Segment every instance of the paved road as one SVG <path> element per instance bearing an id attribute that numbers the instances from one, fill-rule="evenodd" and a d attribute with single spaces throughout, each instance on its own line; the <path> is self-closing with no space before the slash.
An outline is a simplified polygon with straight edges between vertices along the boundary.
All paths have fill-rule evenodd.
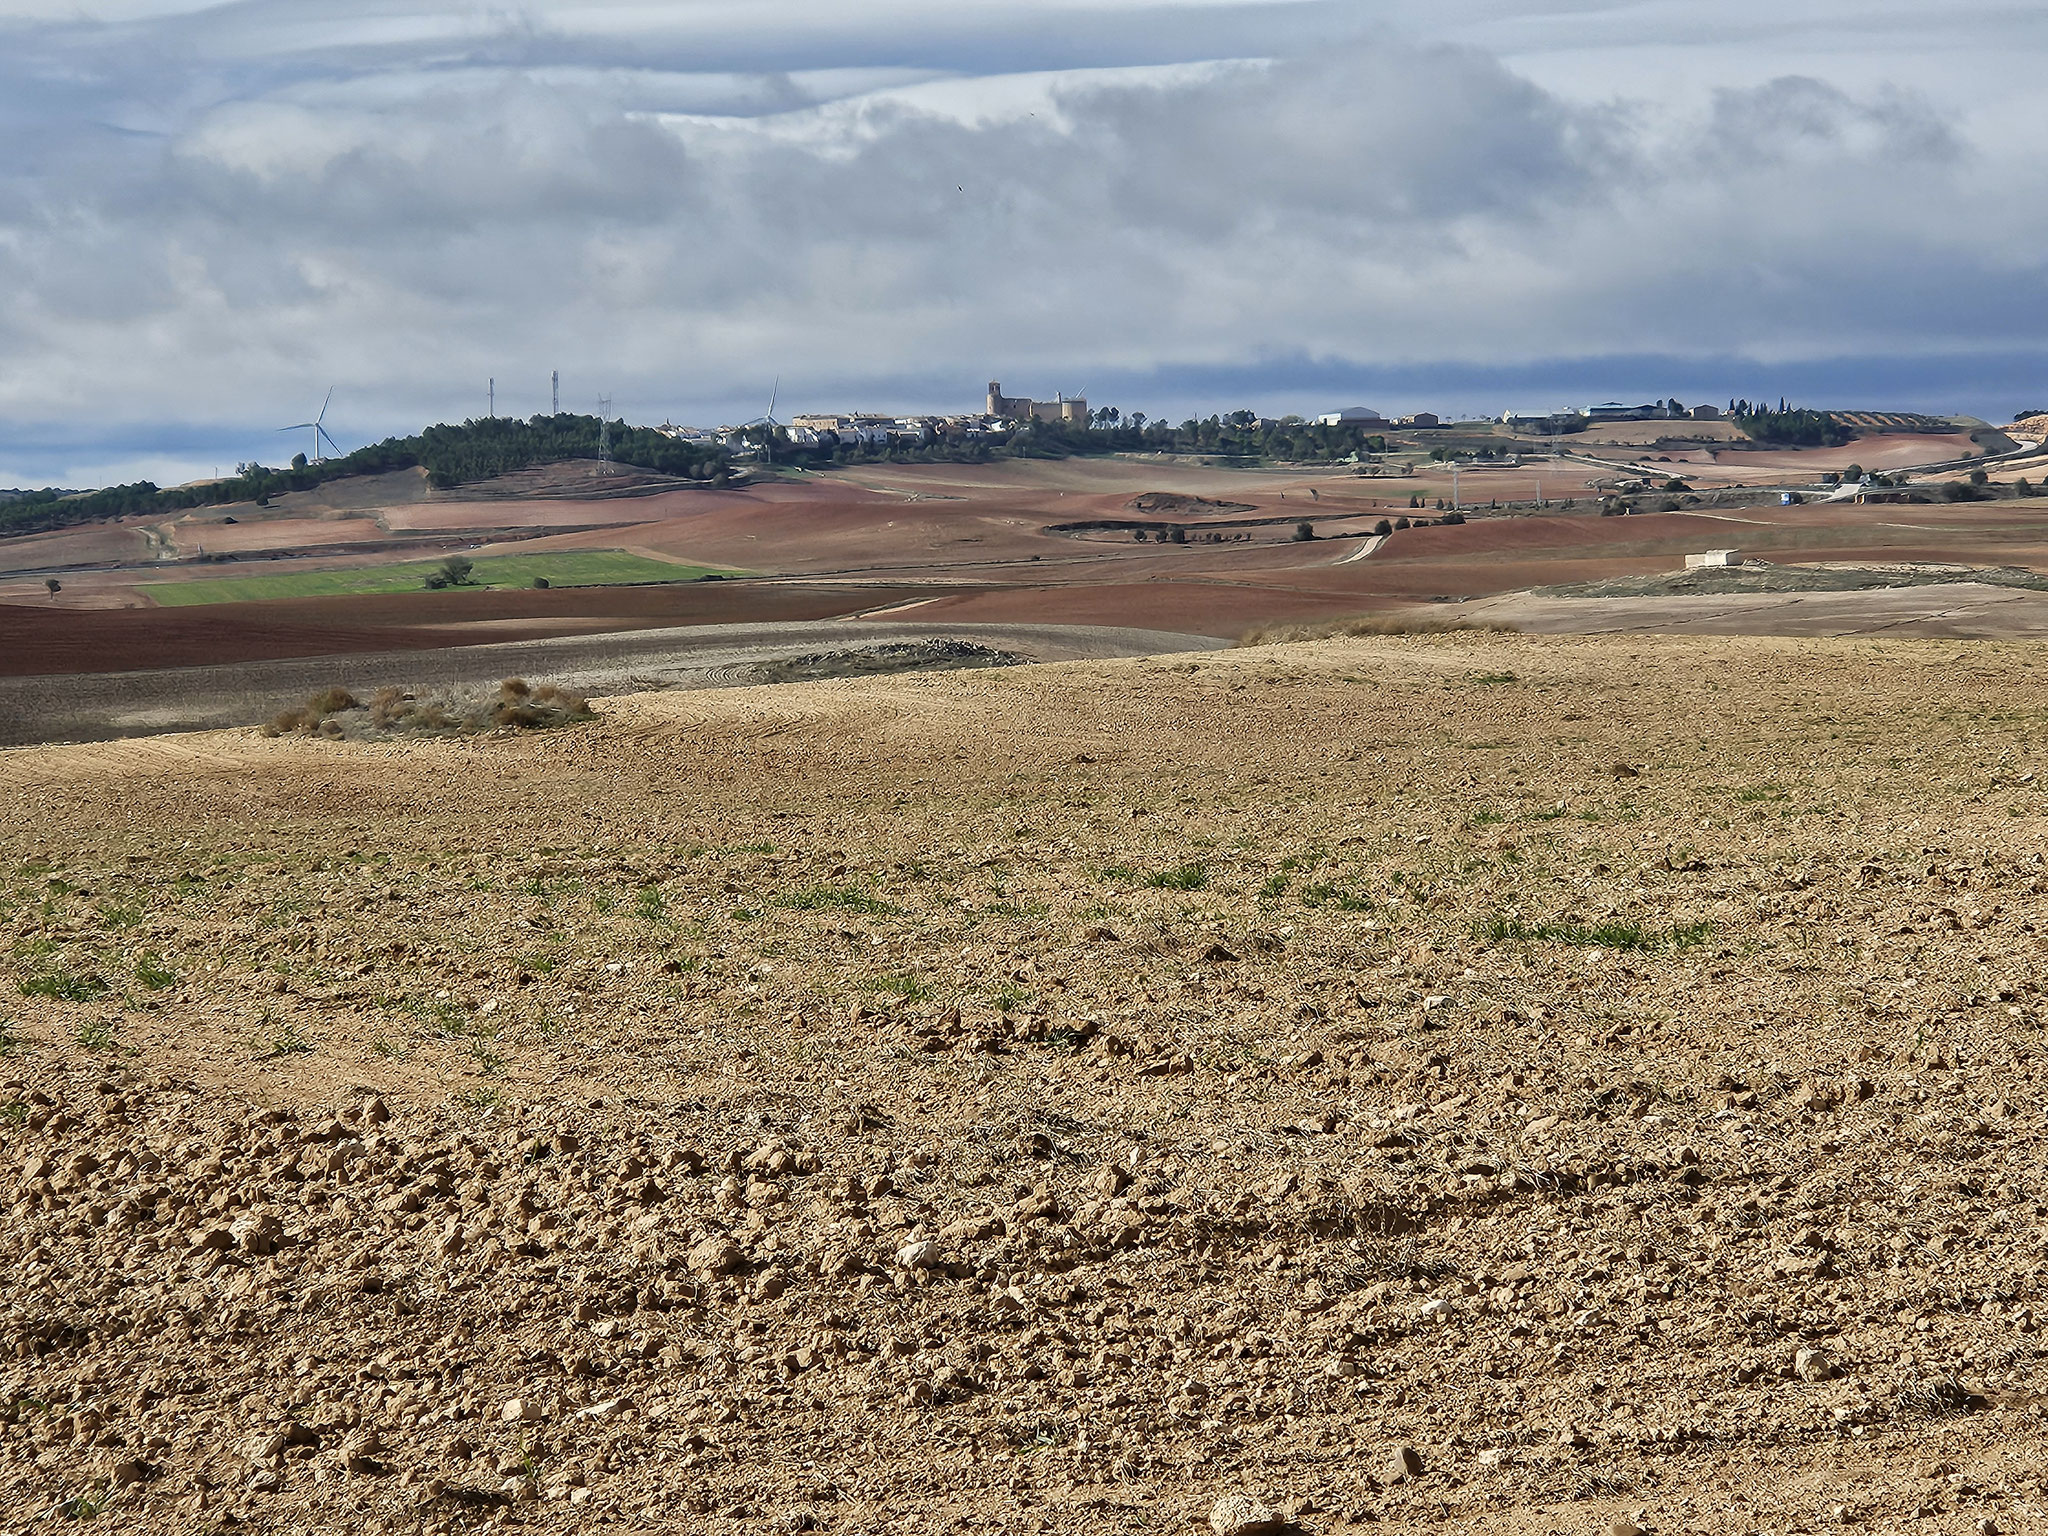
<path id="1" fill-rule="evenodd" d="M 778 658 L 928 640 L 961 640 L 1042 661 L 1113 658 L 1224 648 L 1228 642 L 1205 636 L 1099 626 L 826 622 L 695 626 L 413 651 L 280 660 L 159 671 L 0 679 L 0 747 L 55 741 L 91 741 L 258 723 L 337 682 L 362 696 L 388 684 L 423 691 L 474 689 L 513 675 L 562 684 L 596 696 L 674 687 L 730 686 L 748 681 L 753 665 Z"/>

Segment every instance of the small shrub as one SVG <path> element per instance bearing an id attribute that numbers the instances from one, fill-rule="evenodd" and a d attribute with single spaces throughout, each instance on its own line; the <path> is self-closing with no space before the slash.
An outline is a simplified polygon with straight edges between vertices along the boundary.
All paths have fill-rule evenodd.
<path id="1" fill-rule="evenodd" d="M 551 586 L 549 579 L 543 576 L 534 576 L 532 584 L 533 588 L 537 590 L 548 590 Z"/>
<path id="2" fill-rule="evenodd" d="M 413 713 L 415 706 L 413 696 L 395 687 L 388 686 L 379 689 L 373 697 L 370 706 L 372 724 L 379 729 L 389 729 L 404 721 Z"/>
<path id="3" fill-rule="evenodd" d="M 135 966 L 135 977 L 145 986 L 153 990 L 161 990 L 175 984 L 179 978 L 154 957 L 146 955 L 138 959 Z"/>
<path id="4" fill-rule="evenodd" d="M 107 1050 L 114 1046 L 117 1026 L 113 1020 L 104 1018 L 86 1020 L 79 1025 L 74 1037 L 80 1046 L 93 1051 Z"/>
<path id="5" fill-rule="evenodd" d="M 1292 536 L 1293 540 L 1299 542 L 1312 541 L 1317 538 L 1312 523 L 1305 520 L 1296 524 Z"/>
<path id="6" fill-rule="evenodd" d="M 307 709 L 322 717 L 342 711 L 359 707 L 358 700 L 344 687 L 334 685 L 315 694 L 308 700 Z"/>
<path id="7" fill-rule="evenodd" d="M 559 710 L 563 714 L 579 718 L 589 717 L 593 713 L 585 697 L 576 691 L 563 688 L 553 684 L 543 684 L 533 693 L 536 703 Z"/>
<path id="8" fill-rule="evenodd" d="M 261 730 L 264 736 L 273 738 L 302 731 L 308 728 L 313 719 L 304 707 L 281 711 L 272 717 Z"/>
<path id="9" fill-rule="evenodd" d="M 499 685 L 501 697 L 508 699 L 527 699 L 534 690 L 523 678 L 514 677 L 505 679 Z"/>

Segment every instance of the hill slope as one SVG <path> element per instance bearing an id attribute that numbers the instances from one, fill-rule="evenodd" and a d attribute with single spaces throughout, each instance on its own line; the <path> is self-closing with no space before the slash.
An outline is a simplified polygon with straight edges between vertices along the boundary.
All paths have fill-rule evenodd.
<path id="1" fill-rule="evenodd" d="M 2025 1529 L 2041 1517 L 2043 1093 L 2038 933 L 2048 930 L 2048 802 L 2032 772 L 2047 701 L 2031 652 L 1985 645 L 1445 636 L 613 701 L 586 731 L 407 749 L 210 736 L 0 754 L 10 1012 L 0 1146 L 13 1359 L 1 1364 L 0 1475 L 20 1510 L 108 1510 L 128 1529 L 468 1529 L 497 1511 L 533 1528 L 1186 1531 L 1241 1489 L 1322 1530 L 1759 1530 L 1832 1519 Z"/>

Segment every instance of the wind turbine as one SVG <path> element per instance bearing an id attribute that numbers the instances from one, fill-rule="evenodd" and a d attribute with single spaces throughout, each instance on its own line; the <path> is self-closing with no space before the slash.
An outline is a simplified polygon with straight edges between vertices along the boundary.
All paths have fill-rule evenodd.
<path id="1" fill-rule="evenodd" d="M 781 425 L 773 415 L 779 395 L 779 374 L 771 389 L 771 398 L 767 414 L 742 424 L 743 428 L 762 427 L 763 431 L 764 453 L 768 462 L 772 465 L 773 449 L 773 434 Z"/>
<path id="2" fill-rule="evenodd" d="M 313 422 L 296 424 L 278 429 L 282 432 L 310 429 L 314 433 L 310 461 L 316 464 L 322 461 L 320 446 L 322 439 L 339 456 L 339 448 L 324 427 L 324 417 L 335 388 L 331 385 L 318 415 Z"/>

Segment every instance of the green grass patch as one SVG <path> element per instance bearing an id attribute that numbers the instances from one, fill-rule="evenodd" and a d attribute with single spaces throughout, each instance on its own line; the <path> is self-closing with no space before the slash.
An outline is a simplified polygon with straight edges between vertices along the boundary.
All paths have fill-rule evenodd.
<path id="1" fill-rule="evenodd" d="M 1539 942 L 1640 952 L 1685 949 L 1700 946 L 1712 935 L 1714 925 L 1706 921 L 1657 929 L 1632 921 L 1610 920 L 1589 924 L 1565 922 L 1526 923 L 1518 919 L 1496 916 L 1474 924 L 1474 937 L 1487 942 Z"/>
<path id="2" fill-rule="evenodd" d="M 1167 871 L 1157 871 L 1146 876 L 1143 883 L 1149 888 L 1189 891 L 1205 889 L 1208 884 L 1209 876 L 1207 865 L 1200 862 L 1190 862 Z"/>
<path id="3" fill-rule="evenodd" d="M 273 1059 L 312 1052 L 315 1048 L 313 1042 L 305 1038 L 295 1023 L 279 1024 L 267 1013 L 260 1022 L 259 1029 L 252 1043 L 253 1050 L 259 1059 Z"/>
<path id="4" fill-rule="evenodd" d="M 298 571 L 257 576 L 144 583 L 144 591 L 160 606 L 187 606 L 334 595 L 363 595 L 426 590 L 426 578 L 442 568 L 436 560 L 321 571 Z M 475 560 L 467 588 L 531 588 L 538 577 L 555 587 L 623 585 L 694 581 L 708 574 L 738 575 L 746 572 L 650 558 L 612 549 L 545 554 L 490 556 Z"/>
<path id="5" fill-rule="evenodd" d="M 144 955 L 138 959 L 134 968 L 136 979 L 145 986 L 153 990 L 161 990 L 175 984 L 178 979 L 176 973 L 170 970 L 155 956 Z"/>
<path id="6" fill-rule="evenodd" d="M 926 1000 L 929 996 L 929 990 L 921 979 L 913 974 L 906 973 L 875 978 L 870 984 L 873 990 L 894 995 L 913 1002 Z"/>
<path id="7" fill-rule="evenodd" d="M 875 915 L 890 915 L 897 910 L 893 905 L 855 887 L 849 886 L 817 885 L 804 890 L 776 897 L 773 905 L 793 910 L 849 910 Z"/>
<path id="8" fill-rule="evenodd" d="M 1304 907 L 1332 906 L 1341 911 L 1355 912 L 1371 910 L 1374 904 L 1371 900 L 1332 883 L 1320 882 L 1303 887 L 1299 899 Z"/>
<path id="9" fill-rule="evenodd" d="M 54 970 L 22 981 L 19 988 L 23 995 L 40 997 L 55 1001 L 86 1002 L 103 995 L 110 990 L 110 984 L 96 973 L 76 973 Z"/>

